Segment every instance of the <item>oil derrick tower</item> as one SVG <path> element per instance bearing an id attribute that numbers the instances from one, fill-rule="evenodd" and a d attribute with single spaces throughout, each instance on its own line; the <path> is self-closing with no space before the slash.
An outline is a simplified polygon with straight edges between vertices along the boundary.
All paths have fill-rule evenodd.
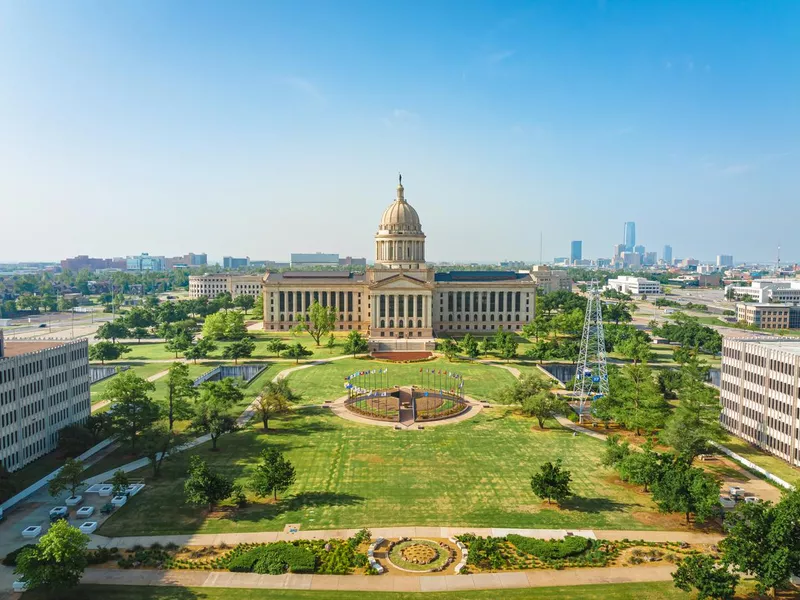
<path id="1" fill-rule="evenodd" d="M 583 422 L 584 415 L 590 413 L 592 402 L 608 394 L 609 389 L 602 312 L 602 303 L 600 297 L 600 291 L 596 281 L 592 281 L 589 290 L 580 350 L 576 371 L 573 390 L 573 399 L 578 405 L 579 422 Z"/>

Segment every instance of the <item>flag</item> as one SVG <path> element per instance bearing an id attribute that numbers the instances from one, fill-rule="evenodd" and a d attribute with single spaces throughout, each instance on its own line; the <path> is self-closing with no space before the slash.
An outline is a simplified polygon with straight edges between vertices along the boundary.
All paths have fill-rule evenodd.
<path id="1" fill-rule="evenodd" d="M 421 367 L 419 372 L 422 373 L 423 371 L 423 370 Z"/>

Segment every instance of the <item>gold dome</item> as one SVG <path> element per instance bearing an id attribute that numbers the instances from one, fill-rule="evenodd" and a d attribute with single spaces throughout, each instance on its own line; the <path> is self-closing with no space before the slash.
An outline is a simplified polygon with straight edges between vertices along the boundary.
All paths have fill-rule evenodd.
<path id="1" fill-rule="evenodd" d="M 381 218 L 379 229 L 384 231 L 395 232 L 421 233 L 421 226 L 419 217 L 416 210 L 404 199 L 404 187 L 400 184 L 397 188 L 397 196 L 394 202 L 387 207 Z"/>

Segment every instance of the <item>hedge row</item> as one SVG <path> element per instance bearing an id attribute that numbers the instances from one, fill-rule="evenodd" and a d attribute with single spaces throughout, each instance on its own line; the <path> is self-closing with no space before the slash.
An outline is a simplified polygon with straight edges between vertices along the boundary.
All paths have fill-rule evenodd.
<path id="1" fill-rule="evenodd" d="M 517 549 L 526 554 L 534 556 L 542 560 L 549 560 L 560 559 L 581 554 L 587 551 L 591 545 L 591 541 L 587 538 L 576 536 L 570 536 L 566 537 L 562 540 L 545 540 L 527 537 L 515 534 L 509 534 L 505 538 L 514 545 Z"/>
<path id="2" fill-rule="evenodd" d="M 232 556 L 228 563 L 228 570 L 236 572 L 253 572 L 261 574 L 281 574 L 287 571 L 294 573 L 313 573 L 315 569 L 315 556 L 313 552 L 304 548 L 298 547 L 287 542 L 278 542 L 266 545 L 254 547 Z"/>

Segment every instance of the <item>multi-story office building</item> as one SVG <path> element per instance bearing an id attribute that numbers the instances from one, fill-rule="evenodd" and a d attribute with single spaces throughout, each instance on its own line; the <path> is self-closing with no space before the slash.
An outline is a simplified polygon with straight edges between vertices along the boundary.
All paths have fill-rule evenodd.
<path id="1" fill-rule="evenodd" d="M 716 259 L 716 263 L 717 267 L 734 267 L 733 255 L 717 255 Z"/>
<path id="2" fill-rule="evenodd" d="M 663 249 L 662 258 L 665 264 L 670 265 L 672 264 L 673 257 L 672 256 L 672 249 L 671 245 L 665 245 Z"/>
<path id="3" fill-rule="evenodd" d="M 343 258 L 339 258 L 339 266 L 362 266 L 366 267 L 367 263 L 367 259 L 363 257 L 357 258 L 348 256 Z"/>
<path id="4" fill-rule="evenodd" d="M 800 304 L 800 281 L 780 281 L 761 280 L 752 282 L 750 285 L 743 285 L 731 284 L 725 287 L 726 297 L 731 296 L 735 299 L 741 299 L 748 298 L 758 303 L 778 302 L 779 303 Z"/>
<path id="5" fill-rule="evenodd" d="M 767 304 L 743 303 L 736 304 L 736 311 L 737 321 L 756 326 L 762 329 L 788 329 L 800 328 L 800 306 L 796 306 L 789 304 L 765 303 Z"/>
<path id="6" fill-rule="evenodd" d="M 166 267 L 166 261 L 164 256 L 152 256 L 146 253 L 142 253 L 141 255 L 135 256 L 128 256 L 126 260 L 126 267 L 128 271 L 164 271 Z"/>
<path id="7" fill-rule="evenodd" d="M 633 295 L 645 295 L 649 296 L 656 295 L 660 295 L 662 291 L 660 282 L 648 280 L 644 278 L 629 276 L 621 276 L 614 279 L 609 279 L 607 288 L 615 290 L 621 293 Z"/>
<path id="8" fill-rule="evenodd" d="M 207 253 L 196 254 L 191 252 L 182 256 L 166 258 L 166 269 L 181 268 L 188 268 L 202 266 L 207 266 Z"/>
<path id="9" fill-rule="evenodd" d="M 621 253 L 620 260 L 622 266 L 627 267 L 633 268 L 640 267 L 642 263 L 642 255 L 636 252 L 630 252 L 626 251 Z"/>
<path id="10" fill-rule="evenodd" d="M 15 471 L 57 448 L 59 431 L 68 425 L 85 422 L 91 412 L 89 387 L 90 383 L 87 340 L 68 342 L 36 341 L 5 341 L 0 329 L 0 462 L 10 471 Z"/>
<path id="11" fill-rule="evenodd" d="M 117 269 L 122 270 L 126 269 L 126 263 L 125 259 L 117 258 L 92 258 L 87 255 L 79 255 L 72 258 L 68 258 L 61 261 L 61 266 L 62 270 L 67 270 L 75 272 L 85 269 L 93 271 L 108 269 Z"/>
<path id="12" fill-rule="evenodd" d="M 625 251 L 629 252 L 633 252 L 636 244 L 635 222 L 624 222 L 624 236 L 623 243 L 625 247 Z"/>
<path id="13" fill-rule="evenodd" d="M 190 298 L 198 298 L 204 296 L 210 298 L 214 298 L 222 293 L 229 292 L 233 299 L 242 294 L 249 295 L 257 298 L 261 292 L 261 275 L 241 275 L 229 273 L 217 273 L 189 277 L 189 290 Z"/>
<path id="14" fill-rule="evenodd" d="M 572 282 L 566 270 L 554 270 L 545 265 L 535 265 L 530 272 L 533 279 L 538 289 L 545 293 L 562 290 L 565 291 L 572 291 Z"/>
<path id="15" fill-rule="evenodd" d="M 639 254 L 643 259 L 646 250 L 644 245 L 636 245 L 633 250 L 636 254 Z"/>
<path id="16" fill-rule="evenodd" d="M 646 252 L 643 260 L 643 264 L 649 266 L 655 265 L 657 261 L 657 252 Z"/>
<path id="17" fill-rule="evenodd" d="M 722 406 L 721 422 L 724 428 L 733 434 L 796 466 L 800 465 L 800 339 L 784 338 L 769 338 L 749 339 L 725 337 L 723 341 L 720 398 Z"/>
<path id="18" fill-rule="evenodd" d="M 582 241 L 577 240 L 571 242 L 570 261 L 571 264 L 576 264 L 582 260 Z"/>
<path id="19" fill-rule="evenodd" d="M 238 257 L 225 256 L 223 259 L 223 268 L 228 269 L 234 269 L 243 268 L 249 266 L 250 262 L 249 257 L 237 258 Z"/>
<path id="20" fill-rule="evenodd" d="M 336 267 L 340 265 L 339 254 L 317 252 L 315 253 L 291 253 L 290 258 L 290 262 L 291 268 L 314 267 Z"/>

